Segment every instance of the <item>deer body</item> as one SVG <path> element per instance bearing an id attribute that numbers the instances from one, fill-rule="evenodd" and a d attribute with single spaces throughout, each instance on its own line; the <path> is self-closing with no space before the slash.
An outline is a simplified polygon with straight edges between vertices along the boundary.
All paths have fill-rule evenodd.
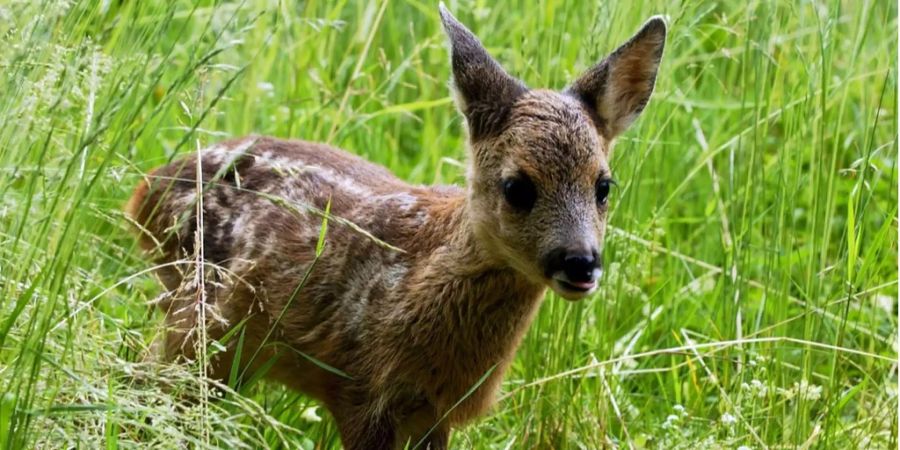
<path id="1" fill-rule="evenodd" d="M 500 366 L 478 392 L 448 414 L 447 426 L 483 411 L 543 295 L 544 287 L 529 282 L 478 246 L 466 220 L 464 191 L 450 187 L 416 187 L 407 185 L 380 167 L 343 152 L 320 144 L 250 137 L 221 144 L 201 152 L 204 228 L 202 243 L 207 261 L 237 275 L 225 284 L 220 280 L 206 298 L 225 320 L 212 319 L 209 324 L 213 338 L 221 336 L 228 327 L 250 316 L 243 353 L 248 360 L 274 325 L 275 331 L 254 365 L 278 357 L 270 376 L 340 409 L 342 402 L 372 403 L 358 414 L 369 415 L 382 409 L 396 415 L 428 416 L 430 427 L 495 365 Z M 155 171 L 150 189 L 140 189 L 133 202 L 134 217 L 154 235 L 164 235 L 173 218 L 183 218 L 165 243 L 163 261 L 174 261 L 193 238 L 195 220 L 196 162 L 188 158 Z M 329 201 L 331 215 L 349 219 L 374 237 L 405 251 L 384 247 L 371 237 L 334 223 L 328 228 L 325 249 L 298 293 L 294 294 L 314 259 L 323 217 L 303 210 L 306 204 L 324 210 Z M 165 352 L 171 358 L 193 351 L 193 344 L 182 339 L 194 325 L 192 308 L 189 314 L 172 316 Z M 352 381 L 316 366 L 294 351 L 301 352 L 347 373 Z M 174 268 L 162 277 L 173 291 L 185 281 Z M 231 360 L 222 357 L 214 369 L 226 379 Z M 177 311 L 196 299 L 190 295 L 168 309 Z M 298 207 L 286 208 L 259 193 L 277 197 Z M 150 250 L 159 245 L 148 234 L 141 242 Z"/>
<path id="2" fill-rule="evenodd" d="M 140 243 L 163 263 L 158 275 L 172 295 L 159 306 L 165 311 L 167 330 L 157 349 L 163 359 L 194 358 L 198 326 L 204 326 L 210 339 L 219 339 L 240 323 L 244 335 L 239 364 L 244 377 L 265 367 L 267 377 L 317 398 L 327 406 L 337 422 L 343 444 L 350 449 L 396 448 L 408 442 L 434 448 L 446 448 L 450 429 L 486 411 L 549 285 L 564 298 L 580 299 L 594 290 L 600 269 L 599 247 L 605 228 L 606 194 L 610 175 L 607 158 L 613 140 L 643 108 L 651 93 L 666 31 L 660 20 L 650 21 L 638 35 L 562 93 L 528 89 L 500 69 L 468 31 L 443 9 L 442 18 L 451 42 L 454 79 L 470 132 L 472 153 L 467 188 L 410 186 L 381 167 L 327 145 L 252 136 L 222 143 L 157 170 L 139 186 L 126 209 L 141 228 Z M 196 284 L 177 262 L 203 256 L 205 300 L 212 312 L 203 324 L 198 324 Z M 227 380 L 237 352 L 232 338 L 226 350 L 211 359 L 211 376 Z M 323 251 L 316 255 L 325 209 L 331 212 Z"/>

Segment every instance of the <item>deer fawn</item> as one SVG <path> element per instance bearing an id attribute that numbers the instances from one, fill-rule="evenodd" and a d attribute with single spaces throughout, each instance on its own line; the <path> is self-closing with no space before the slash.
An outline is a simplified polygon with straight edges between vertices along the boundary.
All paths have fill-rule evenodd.
<path id="1" fill-rule="evenodd" d="M 451 428 L 482 414 L 491 404 L 504 374 L 548 287 L 564 298 L 576 301 L 594 292 L 598 282 L 612 176 L 608 162 L 614 139 L 634 121 L 649 101 L 665 44 L 666 26 L 662 18 L 652 17 L 635 36 L 561 92 L 529 88 L 505 72 L 474 35 L 441 5 L 440 16 L 450 44 L 452 71 L 459 108 L 468 126 L 470 152 L 466 188 L 410 186 L 381 167 L 324 144 L 251 137 L 227 141 L 157 170 L 137 188 L 126 209 L 139 227 L 142 247 L 157 252 L 160 279 L 171 294 L 162 304 L 168 327 L 157 347 L 162 360 L 194 359 L 199 325 L 210 339 L 220 339 L 234 326 L 243 326 L 242 352 L 231 338 L 226 349 L 210 358 L 209 374 L 227 380 L 236 354 L 244 375 L 266 369 L 265 376 L 311 396 L 328 406 L 347 449 L 391 449 L 406 445 L 435 449 L 447 448 Z M 200 253 L 212 281 L 198 284 L 175 267 Z M 199 286 L 213 312 L 202 325 L 196 309 Z M 325 209 L 329 218 L 324 248 L 317 247 Z"/>

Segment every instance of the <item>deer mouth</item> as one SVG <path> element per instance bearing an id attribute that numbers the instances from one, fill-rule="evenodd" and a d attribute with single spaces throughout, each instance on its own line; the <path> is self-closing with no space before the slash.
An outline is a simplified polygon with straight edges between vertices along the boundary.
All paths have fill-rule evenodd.
<path id="1" fill-rule="evenodd" d="M 571 291 L 580 292 L 588 292 L 594 289 L 597 285 L 596 281 L 584 282 L 572 282 L 556 279 L 555 281 L 562 287 L 567 290 Z"/>
<path id="2" fill-rule="evenodd" d="M 554 291 L 561 296 L 569 300 L 578 300 L 594 292 L 597 288 L 601 270 L 596 268 L 589 280 L 571 280 L 562 272 L 555 274 L 551 280 L 551 286 Z"/>

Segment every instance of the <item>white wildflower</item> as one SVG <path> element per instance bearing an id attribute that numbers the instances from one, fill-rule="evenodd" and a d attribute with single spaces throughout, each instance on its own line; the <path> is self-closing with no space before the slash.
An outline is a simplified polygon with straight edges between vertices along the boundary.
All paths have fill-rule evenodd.
<path id="1" fill-rule="evenodd" d="M 807 400 L 815 401 L 821 398 L 823 388 L 821 386 L 813 384 L 809 384 L 807 380 L 803 379 L 799 383 L 795 383 L 795 388 L 799 397 L 804 398 Z"/>
<path id="2" fill-rule="evenodd" d="M 887 313 L 893 315 L 894 313 L 894 306 L 895 298 L 891 296 L 881 294 L 875 296 L 875 305 Z"/>
<path id="3" fill-rule="evenodd" d="M 776 388 L 776 393 L 780 396 L 784 397 L 786 399 L 784 400 L 789 400 L 796 396 L 796 391 L 793 389 Z"/>
<path id="4" fill-rule="evenodd" d="M 737 423 L 737 418 L 729 413 L 725 412 L 720 418 L 720 422 L 725 425 L 729 425 L 729 426 L 734 424 Z"/>
<path id="5" fill-rule="evenodd" d="M 698 296 L 706 294 L 710 292 L 715 288 L 716 282 L 714 278 L 705 276 L 694 279 L 686 287 L 687 292 L 695 296 Z"/>
<path id="6" fill-rule="evenodd" d="M 680 417 L 676 415 L 672 414 L 668 415 L 665 421 L 662 426 L 663 429 L 671 429 L 675 428 L 676 429 L 679 427 Z"/>
<path id="7" fill-rule="evenodd" d="M 810 401 L 815 401 L 821 398 L 822 391 L 822 387 L 814 384 L 810 384 L 807 380 L 804 379 L 799 382 L 795 382 L 790 389 L 777 388 L 776 392 L 787 400 L 798 398 Z"/>
<path id="8" fill-rule="evenodd" d="M 257 83 L 257 88 L 268 96 L 270 97 L 274 96 L 274 86 L 272 83 L 263 81 Z"/>
<path id="9" fill-rule="evenodd" d="M 759 398 L 765 398 L 768 394 L 768 387 L 758 379 L 752 379 L 749 385 L 745 383 L 741 387 L 747 390 L 753 395 Z"/>
<path id="10" fill-rule="evenodd" d="M 308 422 L 318 423 L 322 421 L 321 417 L 317 414 L 317 410 L 318 406 L 313 406 L 307 408 L 302 412 L 300 418 Z"/>

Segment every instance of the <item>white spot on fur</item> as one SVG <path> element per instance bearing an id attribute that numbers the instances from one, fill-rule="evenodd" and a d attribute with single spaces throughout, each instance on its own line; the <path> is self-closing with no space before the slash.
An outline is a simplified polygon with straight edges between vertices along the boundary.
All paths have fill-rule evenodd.
<path id="1" fill-rule="evenodd" d="M 237 159 L 246 154 L 247 150 L 256 142 L 257 138 L 252 136 L 240 140 L 235 145 L 231 147 L 221 143 L 214 145 L 203 150 L 202 153 L 206 163 L 215 165 L 232 164 Z"/>
<path id="2" fill-rule="evenodd" d="M 192 190 L 192 191 L 184 193 L 184 195 L 173 197 L 171 201 L 173 204 L 174 210 L 179 212 L 188 210 L 190 208 L 195 208 L 197 199 L 196 192 Z"/>
<path id="3" fill-rule="evenodd" d="M 384 258 L 370 258 L 353 268 L 351 277 L 346 281 L 348 289 L 341 298 L 341 304 L 346 306 L 349 326 L 353 330 L 359 329 L 365 318 L 369 303 L 372 290 L 379 284 L 383 291 L 393 291 L 406 274 L 409 268 L 399 264 L 386 265 Z"/>
<path id="4" fill-rule="evenodd" d="M 387 289 L 390 290 L 394 289 L 402 280 L 408 272 L 408 267 L 398 264 L 393 264 L 395 265 L 388 266 L 383 273 L 384 281 Z"/>
<path id="5" fill-rule="evenodd" d="M 308 169 L 324 179 L 327 182 L 335 186 L 339 189 L 358 198 L 371 198 L 374 194 L 367 186 L 360 184 L 353 179 L 345 176 L 340 175 L 329 169 L 317 166 L 307 166 Z"/>
<path id="6" fill-rule="evenodd" d="M 414 196 L 407 192 L 402 192 L 400 193 L 392 194 L 380 197 L 395 205 L 403 211 L 407 212 L 413 208 L 416 204 L 418 202 L 418 198 Z"/>

